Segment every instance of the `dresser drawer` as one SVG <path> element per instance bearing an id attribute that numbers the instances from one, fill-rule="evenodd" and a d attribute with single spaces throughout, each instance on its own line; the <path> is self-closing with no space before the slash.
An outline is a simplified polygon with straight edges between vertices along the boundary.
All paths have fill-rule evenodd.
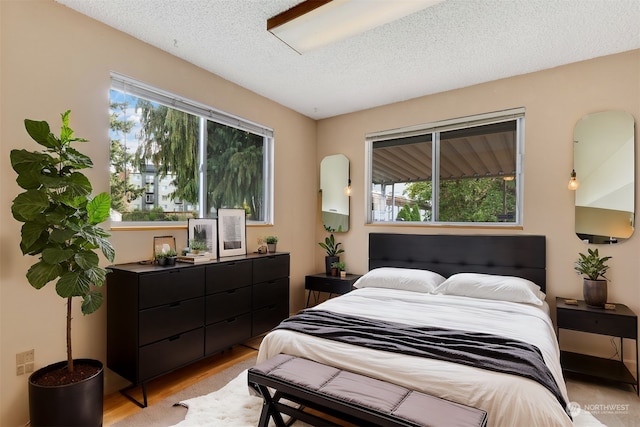
<path id="1" fill-rule="evenodd" d="M 288 317 L 289 313 L 288 300 L 280 303 L 267 306 L 253 311 L 252 332 L 252 336 L 258 336 L 270 330 L 277 325 L 283 320 Z"/>
<path id="2" fill-rule="evenodd" d="M 153 273 L 142 275 L 139 280 L 139 308 L 141 309 L 163 305 L 200 296 L 204 296 L 204 267 L 192 267 L 190 268 L 176 268 L 168 269 L 164 272 Z"/>
<path id="3" fill-rule="evenodd" d="M 227 319 L 208 326 L 206 328 L 205 354 L 209 355 L 229 347 L 235 344 L 245 341 L 251 337 L 251 314 L 248 313 L 243 315 Z"/>
<path id="4" fill-rule="evenodd" d="M 252 284 L 252 270 L 251 261 L 247 260 L 226 262 L 220 264 L 212 265 L 206 267 L 206 293 L 208 294 L 248 286 Z"/>
<path id="5" fill-rule="evenodd" d="M 557 322 L 558 328 L 594 333 L 599 334 L 616 336 L 633 339 L 637 338 L 637 318 L 629 316 L 617 316 L 605 313 L 599 313 L 593 310 L 587 311 L 579 311 L 573 310 L 557 309 Z"/>
<path id="6" fill-rule="evenodd" d="M 185 365 L 204 356 L 204 328 L 198 328 L 198 329 L 169 338 L 140 348 L 139 353 L 139 381 L 143 381 Z"/>
<path id="7" fill-rule="evenodd" d="M 276 255 L 272 256 L 267 256 L 254 259 L 253 264 L 253 283 L 256 283 L 274 280 L 275 279 L 289 276 L 289 255 Z"/>
<path id="8" fill-rule="evenodd" d="M 288 301 L 289 295 L 289 278 L 281 278 L 276 280 L 266 282 L 258 283 L 253 286 L 253 309 L 257 308 L 280 303 L 284 301 Z"/>
<path id="9" fill-rule="evenodd" d="M 224 292 L 215 293 L 206 297 L 206 324 L 210 324 L 236 316 L 251 312 L 251 285 L 246 287 L 234 289 Z"/>
<path id="10" fill-rule="evenodd" d="M 200 297 L 163 306 L 148 309 L 140 311 L 139 316 L 139 345 L 144 345 L 182 333 L 202 326 L 205 313 L 204 304 L 204 297 Z"/>

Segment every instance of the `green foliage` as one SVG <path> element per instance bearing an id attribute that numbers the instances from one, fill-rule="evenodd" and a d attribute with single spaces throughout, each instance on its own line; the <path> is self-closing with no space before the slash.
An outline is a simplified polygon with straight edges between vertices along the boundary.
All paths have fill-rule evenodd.
<path id="1" fill-rule="evenodd" d="M 110 150 L 111 166 L 110 180 L 111 200 L 111 207 L 116 211 L 124 214 L 130 210 L 130 203 L 142 195 L 146 189 L 142 188 L 137 188 L 128 181 L 132 171 L 132 166 L 125 145 L 118 140 L 111 140 Z M 123 137 L 129 133 L 134 125 L 134 120 L 121 120 L 128 106 L 127 102 L 122 103 L 111 103 L 110 108 L 112 112 L 110 118 L 110 129 L 118 133 Z"/>
<path id="2" fill-rule="evenodd" d="M 415 222 L 423 220 L 421 219 L 419 208 L 417 204 L 407 204 L 402 207 L 398 213 L 397 220 L 406 221 L 413 221 Z"/>
<path id="3" fill-rule="evenodd" d="M 326 237 L 324 242 L 317 243 L 326 251 L 327 256 L 337 256 L 342 253 L 344 253 L 344 250 L 339 248 L 342 243 L 336 243 L 333 233 L 328 237 Z"/>
<path id="4" fill-rule="evenodd" d="M 334 268 L 339 270 L 340 271 L 344 271 L 346 267 L 345 263 L 340 261 L 338 262 L 334 262 L 331 264 L 331 268 Z"/>
<path id="5" fill-rule="evenodd" d="M 491 177 L 487 178 L 472 178 L 449 180 L 441 180 L 439 192 L 439 202 L 438 221 L 447 222 L 494 222 L 509 221 L 504 219 L 504 215 L 515 214 L 516 204 L 516 186 L 515 181 L 505 181 L 500 177 Z M 403 193 L 416 203 L 409 206 L 403 206 L 398 215 L 398 220 L 411 221 L 431 220 L 431 214 L 432 182 L 426 181 L 408 184 Z M 419 218 L 419 209 L 423 209 L 426 213 L 424 218 Z"/>
<path id="6" fill-rule="evenodd" d="M 175 250 L 171 249 L 168 249 L 170 250 L 164 252 L 160 251 L 161 252 L 156 252 L 155 257 L 156 259 L 163 258 L 175 257 L 177 256 L 177 252 Z"/>
<path id="7" fill-rule="evenodd" d="M 206 162 L 207 182 L 200 184 L 206 186 L 207 212 L 211 212 L 221 208 L 243 208 L 249 213 L 249 219 L 259 219 L 263 204 L 263 138 L 259 136 L 231 127 L 207 121 L 207 157 Z M 199 152 L 198 148 L 199 128 L 199 117 L 164 106 L 157 106 L 146 100 L 140 99 L 135 107 L 141 109 L 142 140 L 135 155 L 135 162 L 142 170 L 148 162 L 154 164 L 162 178 L 170 174 L 174 177 L 173 183 L 175 190 L 170 197 L 194 204 L 198 203 L 199 173 Z"/>
<path id="8" fill-rule="evenodd" d="M 110 196 L 106 192 L 91 198 L 92 187 L 87 177 L 77 170 L 93 167 L 90 158 L 74 149 L 71 144 L 88 140 L 73 137 L 73 131 L 69 126 L 69 110 L 62 114 L 62 126 L 59 138 L 52 134 L 47 121 L 24 120 L 26 130 L 33 140 L 44 147 L 43 151 L 12 150 L 10 154 L 11 165 L 18 175 L 16 181 L 25 191 L 15 197 L 11 208 L 14 219 L 23 222 L 20 247 L 24 255 L 40 256 L 25 275 L 33 288 L 39 289 L 56 280 L 56 292 L 70 304 L 73 297 L 82 297 L 81 311 L 89 315 L 101 306 L 103 299 L 102 294 L 94 288 L 104 285 L 107 271 L 99 266 L 99 258 L 95 251 L 100 250 L 107 260 L 113 262 L 115 255 L 114 249 L 108 240 L 109 234 L 97 225 L 110 217 Z M 68 358 L 71 364 L 70 336 L 67 336 Z M 68 334 L 70 330 L 70 318 L 68 314 Z"/>
<path id="9" fill-rule="evenodd" d="M 130 212 L 126 212 L 122 214 L 122 220 L 125 221 L 187 221 L 188 218 L 193 218 L 197 217 L 197 214 L 193 212 L 177 213 L 166 213 L 161 207 L 157 207 L 150 210 L 142 210 L 136 209 Z"/>
<path id="10" fill-rule="evenodd" d="M 606 280 L 605 274 L 609 268 L 606 264 L 607 261 L 612 258 L 611 256 L 601 257 L 599 256 L 598 249 L 593 250 L 588 248 L 588 255 L 579 252 L 579 257 L 574 267 L 575 271 L 586 276 L 591 280 L 597 280 L 601 277 Z"/>
<path id="11" fill-rule="evenodd" d="M 278 241 L 278 237 L 273 235 L 268 236 L 264 237 L 264 242 L 268 244 L 276 244 Z"/>
<path id="12" fill-rule="evenodd" d="M 206 242 L 202 240 L 195 239 L 191 239 L 189 245 L 190 250 L 195 251 L 197 251 L 206 250 L 207 248 Z"/>

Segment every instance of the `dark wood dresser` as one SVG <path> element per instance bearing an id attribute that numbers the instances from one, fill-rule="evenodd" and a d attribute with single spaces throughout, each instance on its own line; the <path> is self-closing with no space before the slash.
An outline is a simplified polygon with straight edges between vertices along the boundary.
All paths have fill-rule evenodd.
<path id="1" fill-rule="evenodd" d="M 145 383 L 149 380 L 216 353 L 268 331 L 289 315 L 289 282 L 290 256 L 286 252 L 266 255 L 251 254 L 244 256 L 223 258 L 203 264 L 178 264 L 168 267 L 135 263 L 111 266 L 107 279 L 107 367 L 133 384 L 122 392 L 142 407 L 147 404 Z M 137 401 L 125 392 L 138 385 L 142 385 L 143 403 Z"/>

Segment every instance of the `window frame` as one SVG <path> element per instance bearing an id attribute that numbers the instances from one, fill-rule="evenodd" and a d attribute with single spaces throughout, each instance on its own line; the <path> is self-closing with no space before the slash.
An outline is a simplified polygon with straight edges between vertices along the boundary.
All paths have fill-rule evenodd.
<path id="1" fill-rule="evenodd" d="M 259 221 L 253 220 L 247 221 L 247 225 L 274 225 L 274 129 L 265 126 L 203 104 L 154 87 L 116 72 L 110 72 L 111 82 L 109 90 L 115 90 L 178 110 L 199 117 L 199 156 L 200 170 L 199 177 L 200 183 L 206 182 L 206 163 L 205 152 L 207 133 L 207 120 L 254 134 L 263 137 L 263 189 L 264 193 L 263 220 Z M 143 228 L 174 228 L 178 226 L 186 226 L 186 221 L 116 221 L 110 220 L 110 229 L 116 229 L 120 228 L 129 229 L 138 227 Z M 206 217 L 204 211 L 206 207 L 204 186 L 200 184 L 198 194 L 198 216 L 202 218 Z"/>
<path id="2" fill-rule="evenodd" d="M 524 149 L 525 107 L 511 109 L 452 119 L 369 133 L 365 135 L 365 181 L 367 188 L 364 204 L 366 225 L 438 226 L 483 227 L 495 227 L 506 228 L 521 227 L 523 223 L 523 201 L 524 175 L 523 171 Z M 516 152 L 515 167 L 516 193 L 515 220 L 511 222 L 456 222 L 438 221 L 435 212 L 439 212 L 440 164 L 440 135 L 444 132 L 504 122 L 516 121 Z M 431 202 L 434 213 L 429 221 L 399 221 L 395 219 L 388 221 L 375 220 L 373 213 L 373 146 L 375 142 L 418 136 L 431 133 L 432 155 L 432 184 L 433 188 Z"/>

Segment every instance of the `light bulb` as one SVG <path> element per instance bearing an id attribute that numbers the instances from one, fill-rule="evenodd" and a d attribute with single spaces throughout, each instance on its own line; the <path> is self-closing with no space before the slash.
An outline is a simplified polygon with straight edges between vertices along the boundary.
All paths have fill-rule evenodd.
<path id="1" fill-rule="evenodd" d="M 579 187 L 579 182 L 577 179 L 575 170 L 572 170 L 570 177 L 570 180 L 568 184 L 568 189 L 574 191 Z"/>

